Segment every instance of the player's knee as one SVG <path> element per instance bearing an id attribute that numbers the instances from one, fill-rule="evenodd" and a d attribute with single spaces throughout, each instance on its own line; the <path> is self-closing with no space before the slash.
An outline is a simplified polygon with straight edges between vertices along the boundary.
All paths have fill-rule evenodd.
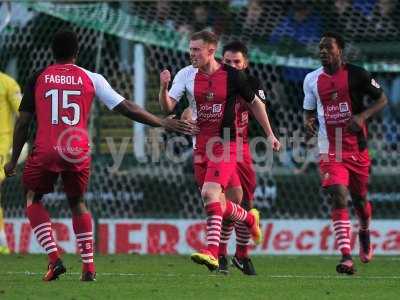
<path id="1" fill-rule="evenodd" d="M 337 197 L 333 198 L 333 206 L 335 209 L 339 209 L 346 208 L 347 206 L 347 201 L 344 199 L 340 197 Z"/>
<path id="2" fill-rule="evenodd" d="M 84 214 L 88 212 L 88 210 L 84 204 L 79 204 L 81 205 L 77 205 L 73 207 L 71 207 L 72 216 L 73 215 L 80 215 Z"/>
<path id="3" fill-rule="evenodd" d="M 77 197 L 68 197 L 68 201 L 71 211 L 73 215 L 79 215 L 87 212 L 88 211 L 84 202 L 83 197 L 79 196 Z"/>
<path id="4" fill-rule="evenodd" d="M 345 186 L 338 185 L 336 186 L 332 186 L 328 188 L 327 189 L 328 193 L 330 196 L 332 203 L 333 208 L 338 209 L 347 207 L 348 194 L 347 189 Z"/>
<path id="5" fill-rule="evenodd" d="M 364 196 L 357 194 L 351 193 L 352 202 L 354 207 L 364 207 L 365 203 L 366 205 L 367 200 L 366 196 Z"/>
<path id="6" fill-rule="evenodd" d="M 213 202 L 215 202 L 220 201 L 220 197 L 222 190 L 221 191 L 221 186 L 215 183 L 205 183 L 203 186 L 201 193 L 202 198 L 204 203 L 207 204 Z"/>
<path id="7" fill-rule="evenodd" d="M 207 204 L 212 202 L 216 199 L 218 199 L 217 195 L 212 191 L 206 190 L 202 190 L 201 195 L 202 198 L 204 203 Z"/>
<path id="8" fill-rule="evenodd" d="M 43 196 L 43 194 L 39 194 L 34 192 L 35 191 L 29 190 L 26 193 L 26 206 L 27 208 L 34 203 L 38 203 L 42 200 Z"/>
<path id="9" fill-rule="evenodd" d="M 203 189 L 201 193 L 202 199 L 205 204 L 209 204 L 208 203 L 220 201 L 219 193 L 213 189 Z"/>
<path id="10" fill-rule="evenodd" d="M 344 194 L 339 192 L 332 195 L 332 200 L 334 208 L 340 209 L 341 208 L 346 208 L 347 206 L 347 195 Z"/>
<path id="11" fill-rule="evenodd" d="M 243 196 L 243 192 L 241 188 L 229 188 L 231 189 L 227 189 L 226 194 L 227 199 L 228 199 L 233 202 L 239 204 L 242 202 Z"/>
<path id="12" fill-rule="evenodd" d="M 228 200 L 230 200 L 234 203 L 239 204 L 241 204 L 242 200 L 242 197 L 238 196 L 234 196 L 230 199 Z"/>

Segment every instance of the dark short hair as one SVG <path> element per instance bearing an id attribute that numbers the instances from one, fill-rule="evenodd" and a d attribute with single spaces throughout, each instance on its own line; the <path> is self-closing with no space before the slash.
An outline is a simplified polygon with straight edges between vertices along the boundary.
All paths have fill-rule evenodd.
<path id="1" fill-rule="evenodd" d="M 217 46 L 218 44 L 218 38 L 216 34 L 212 32 L 205 30 L 201 30 L 203 31 L 196 32 L 191 35 L 190 39 L 191 41 L 196 40 L 203 40 L 205 43 L 215 45 Z"/>
<path id="2" fill-rule="evenodd" d="M 322 36 L 322 38 L 333 38 L 335 39 L 337 44 L 339 47 L 339 48 L 343 50 L 345 47 L 345 41 L 343 37 L 339 34 L 334 32 L 325 32 Z"/>
<path id="3" fill-rule="evenodd" d="M 52 49 L 55 60 L 65 60 L 77 57 L 79 48 L 77 35 L 74 31 L 66 29 L 61 29 L 53 35 L 52 45 Z"/>
<path id="4" fill-rule="evenodd" d="M 234 52 L 238 52 L 242 53 L 245 58 L 249 57 L 248 56 L 248 50 L 245 44 L 239 41 L 232 41 L 224 46 L 222 51 L 223 55 L 228 51 Z"/>

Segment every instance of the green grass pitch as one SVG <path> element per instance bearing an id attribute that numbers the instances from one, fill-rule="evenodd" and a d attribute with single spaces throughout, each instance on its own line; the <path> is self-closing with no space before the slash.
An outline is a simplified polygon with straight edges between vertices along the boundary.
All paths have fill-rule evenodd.
<path id="1" fill-rule="evenodd" d="M 78 257 L 74 255 L 66 255 L 62 258 L 69 271 L 58 280 L 50 283 L 40 281 L 46 267 L 46 257 L 42 255 L 12 255 L 10 256 L 0 256 L 0 299 L 68 299 L 72 300 L 89 299 L 164 299 L 205 299 L 209 300 L 230 299 L 252 300 L 257 299 L 378 299 L 399 299 L 400 291 L 400 257 L 376 257 L 370 264 L 362 265 L 356 257 L 357 275 L 351 276 L 340 276 L 335 273 L 335 266 L 339 257 L 325 256 L 255 256 L 253 260 L 259 276 L 250 277 L 245 276 L 232 267 L 228 276 L 212 274 L 204 266 L 194 265 L 187 256 L 156 256 L 118 255 L 96 256 L 97 282 L 79 282 L 80 266 Z"/>

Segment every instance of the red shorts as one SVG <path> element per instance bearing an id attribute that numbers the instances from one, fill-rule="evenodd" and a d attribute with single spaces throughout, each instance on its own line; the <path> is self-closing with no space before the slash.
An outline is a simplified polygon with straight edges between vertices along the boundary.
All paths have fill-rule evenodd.
<path id="1" fill-rule="evenodd" d="M 232 175 L 236 170 L 237 163 L 236 162 L 236 143 L 230 142 L 225 145 L 225 152 L 223 145 L 219 144 L 214 146 L 212 153 L 208 154 L 206 150 L 200 150 L 196 149 L 194 152 L 194 169 L 195 179 L 200 190 L 205 182 L 211 182 L 220 184 L 224 190 L 227 186 Z"/>
<path id="2" fill-rule="evenodd" d="M 39 194 L 46 194 L 51 192 L 54 190 L 54 186 L 60 174 L 63 182 L 64 191 L 68 197 L 75 197 L 82 196 L 87 189 L 89 178 L 89 168 L 84 168 L 78 171 L 67 171 L 67 170 L 58 172 L 50 171 L 44 168 L 35 157 L 30 156 L 25 165 L 22 178 L 23 184 L 25 188 Z"/>
<path id="3" fill-rule="evenodd" d="M 254 194 L 256 187 L 256 176 L 254 168 L 250 149 L 249 144 L 244 144 L 243 151 L 243 156 L 241 157 L 240 153 L 237 153 L 237 165 L 236 172 L 232 176 L 228 184 L 228 187 L 242 187 L 243 191 L 243 199 L 251 202 L 254 198 Z"/>
<path id="4" fill-rule="evenodd" d="M 348 187 L 350 193 L 365 197 L 368 191 L 368 185 L 370 166 L 370 161 L 368 151 L 365 151 L 360 153 L 356 153 L 352 155 L 347 155 L 343 157 L 341 162 L 337 162 L 335 158 L 331 157 L 324 159 L 326 157 L 320 157 L 320 172 L 322 180 L 322 186 L 325 187 L 333 185 L 344 185 Z"/>

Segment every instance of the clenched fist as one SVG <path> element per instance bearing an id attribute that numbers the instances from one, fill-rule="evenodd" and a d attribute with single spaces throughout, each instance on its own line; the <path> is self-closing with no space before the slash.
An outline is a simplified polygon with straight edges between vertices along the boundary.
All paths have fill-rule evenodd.
<path id="1" fill-rule="evenodd" d="M 163 70 L 160 74 L 160 82 L 161 88 L 168 89 L 169 82 L 171 81 L 171 75 L 169 71 L 169 70 L 165 69 L 167 70 Z"/>

